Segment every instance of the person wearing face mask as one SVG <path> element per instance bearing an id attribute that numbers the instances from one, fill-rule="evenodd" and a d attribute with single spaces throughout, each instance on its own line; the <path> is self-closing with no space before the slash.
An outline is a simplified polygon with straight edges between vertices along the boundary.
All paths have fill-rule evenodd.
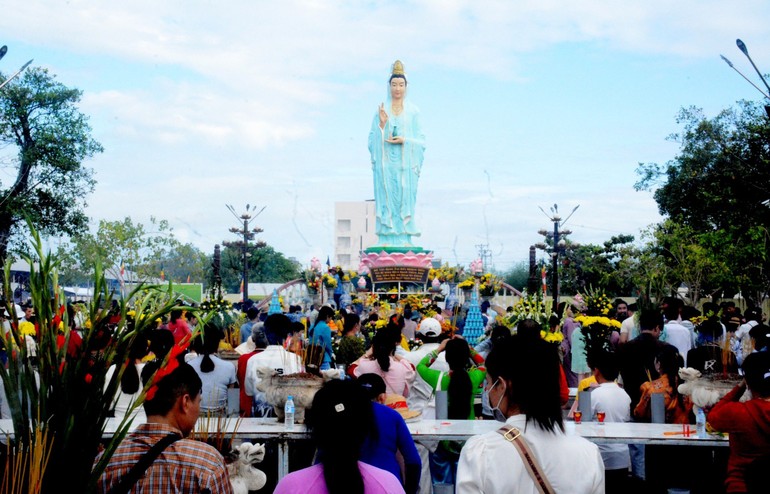
<path id="1" fill-rule="evenodd" d="M 563 427 L 560 400 L 558 356 L 549 349 L 547 342 L 523 341 L 519 335 L 514 336 L 494 348 L 486 360 L 487 368 L 486 383 L 493 414 L 498 421 L 505 422 L 500 430 L 473 437 L 468 440 L 461 453 L 458 466 L 456 493 L 511 493 L 533 494 L 541 492 L 585 494 L 605 492 L 604 466 L 598 447 L 582 437 L 565 435 Z M 529 451 L 527 455 L 521 454 L 520 446 Z M 530 468 L 539 472 L 540 482 Z M 532 459 L 532 464 L 524 458 Z"/>

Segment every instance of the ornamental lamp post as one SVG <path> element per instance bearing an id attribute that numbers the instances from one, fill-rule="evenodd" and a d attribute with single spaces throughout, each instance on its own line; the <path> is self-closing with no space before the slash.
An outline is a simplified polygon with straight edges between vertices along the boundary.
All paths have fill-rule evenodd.
<path id="1" fill-rule="evenodd" d="M 549 253 L 552 259 L 552 288 L 553 306 L 556 307 L 559 302 L 559 276 L 558 272 L 559 260 L 559 256 L 564 254 L 567 247 L 567 243 L 565 237 L 573 233 L 569 230 L 561 230 L 560 228 L 574 213 L 579 208 L 578 204 L 563 221 L 558 211 L 558 205 L 554 204 L 550 209 L 551 215 L 545 212 L 541 206 L 540 209 L 553 223 L 553 232 L 543 229 L 537 232 L 545 237 L 545 242 L 535 243 L 535 247 Z"/>
<path id="2" fill-rule="evenodd" d="M 252 246 L 249 242 L 255 238 L 256 234 L 260 233 L 264 230 L 258 227 L 250 228 L 251 221 L 264 211 L 265 207 L 253 214 L 257 207 L 247 204 L 245 213 L 238 215 L 232 205 L 226 205 L 228 209 L 235 217 L 239 222 L 242 221 L 242 226 L 229 228 L 230 232 L 241 236 L 240 240 L 231 242 L 227 241 L 222 242 L 225 246 L 240 249 L 242 266 L 243 302 L 245 302 L 249 299 L 248 292 L 248 283 L 249 259 L 251 255 L 250 249 Z M 257 248 L 264 247 L 266 243 L 259 241 L 252 245 Z"/>

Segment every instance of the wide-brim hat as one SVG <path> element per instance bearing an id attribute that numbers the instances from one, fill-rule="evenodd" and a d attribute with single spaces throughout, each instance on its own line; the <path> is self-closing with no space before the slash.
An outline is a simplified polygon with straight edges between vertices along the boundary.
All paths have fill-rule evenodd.
<path id="1" fill-rule="evenodd" d="M 25 317 L 25 312 L 19 304 L 14 304 L 14 308 L 16 315 L 16 319 L 21 319 Z M 6 310 L 2 311 L 6 317 L 10 319 L 13 316 Z"/>
<path id="2" fill-rule="evenodd" d="M 405 421 L 421 415 L 421 412 L 417 411 L 409 410 L 405 397 L 401 395 L 391 394 L 387 394 L 384 404 L 390 408 L 398 412 Z"/>

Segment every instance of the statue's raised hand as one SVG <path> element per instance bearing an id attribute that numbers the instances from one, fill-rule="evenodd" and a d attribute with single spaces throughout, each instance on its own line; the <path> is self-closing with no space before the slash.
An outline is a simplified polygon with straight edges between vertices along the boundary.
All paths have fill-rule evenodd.
<path id="1" fill-rule="evenodd" d="M 379 107 L 379 122 L 380 120 L 379 127 L 383 130 L 388 119 L 388 115 L 384 107 L 384 103 L 380 103 L 382 104 Z"/>

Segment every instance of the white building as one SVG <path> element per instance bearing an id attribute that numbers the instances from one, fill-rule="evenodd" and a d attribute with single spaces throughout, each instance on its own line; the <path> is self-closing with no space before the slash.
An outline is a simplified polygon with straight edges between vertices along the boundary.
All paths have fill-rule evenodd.
<path id="1" fill-rule="evenodd" d="M 335 251 L 334 256 L 334 264 L 340 266 L 345 270 L 357 270 L 360 260 L 360 252 L 376 244 L 378 239 L 375 230 L 376 220 L 374 199 L 365 201 L 353 202 L 335 202 L 335 217 L 334 240 Z"/>

